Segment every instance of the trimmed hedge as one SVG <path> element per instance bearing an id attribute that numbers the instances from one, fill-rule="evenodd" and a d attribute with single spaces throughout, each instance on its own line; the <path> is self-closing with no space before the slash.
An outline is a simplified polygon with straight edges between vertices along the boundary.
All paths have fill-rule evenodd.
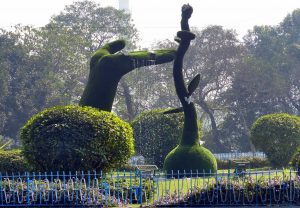
<path id="1" fill-rule="evenodd" d="M 163 167 L 164 160 L 168 153 L 178 145 L 180 141 L 183 129 L 183 124 L 184 120 L 183 113 L 162 114 L 169 109 L 154 109 L 156 110 L 146 111 L 142 113 L 135 118 L 131 124 L 133 128 L 135 141 L 135 147 L 136 153 L 141 155 L 145 157 L 147 163 L 154 164 L 161 168 Z M 199 127 L 202 124 L 199 122 Z M 201 131 L 199 133 L 201 136 Z M 201 129 L 201 127 L 198 128 Z"/>
<path id="2" fill-rule="evenodd" d="M 30 171 L 31 169 L 29 165 L 24 158 L 21 152 L 21 150 L 17 149 L 13 149 L 15 150 L 0 150 L 0 172 L 4 173 L 6 172 L 10 173 L 11 172 L 21 172 Z"/>
<path id="3" fill-rule="evenodd" d="M 300 143 L 300 117 L 287 114 L 270 114 L 263 116 L 256 120 L 251 129 L 251 139 L 253 143 L 256 148 L 263 151 L 267 156 L 270 162 L 273 166 L 278 167 L 287 166 Z"/>
<path id="4" fill-rule="evenodd" d="M 246 157 L 241 159 L 244 161 L 248 161 L 250 165 L 245 168 L 251 167 L 249 168 L 265 168 L 270 167 L 270 163 L 267 158 L 251 157 Z M 217 164 L 218 170 L 227 169 L 233 169 L 235 168 L 233 162 L 229 163 L 229 160 L 221 160 L 217 159 Z M 229 166 L 230 164 L 230 168 Z"/>
<path id="5" fill-rule="evenodd" d="M 70 170 L 105 170 L 118 167 L 126 163 L 134 152 L 134 145 L 132 129 L 129 124 L 123 121 L 113 113 L 98 110 L 91 107 L 69 106 L 59 106 L 44 110 L 31 118 L 21 130 L 21 139 L 23 146 L 23 153 L 26 159 L 34 166 L 35 170 L 45 171 Z"/>

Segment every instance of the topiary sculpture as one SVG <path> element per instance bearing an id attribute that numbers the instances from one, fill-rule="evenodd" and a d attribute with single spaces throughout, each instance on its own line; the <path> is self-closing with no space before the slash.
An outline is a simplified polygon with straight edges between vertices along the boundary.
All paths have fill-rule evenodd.
<path id="1" fill-rule="evenodd" d="M 118 40 L 113 42 L 112 42 L 105 45 L 101 48 L 96 51 L 92 57 L 90 63 L 90 72 L 88 82 L 84 91 L 81 99 L 79 104 L 83 106 L 89 106 L 97 108 L 101 110 L 111 111 L 118 84 L 122 76 L 139 67 L 160 64 L 169 62 L 173 60 L 175 55 L 175 50 L 157 50 L 153 52 L 143 51 L 138 51 L 127 53 L 129 54 L 115 53 L 121 50 L 125 47 L 125 40 Z"/>
<path id="2" fill-rule="evenodd" d="M 21 139 L 23 146 L 23 153 L 26 159 L 34 166 L 34 170 L 38 171 L 47 171 L 51 170 L 56 171 L 61 170 L 65 171 L 86 170 L 106 170 L 124 165 L 134 153 L 134 145 L 132 128 L 128 123 L 123 121 L 113 113 L 104 111 L 100 111 L 92 107 L 70 106 L 60 106 L 47 109 L 32 117 L 21 130 Z"/>
<path id="3" fill-rule="evenodd" d="M 189 47 L 191 40 L 195 38 L 194 34 L 190 32 L 188 21 L 192 14 L 193 8 L 187 4 L 182 7 L 181 31 L 177 33 L 178 38 L 176 40 L 179 44 L 174 62 L 173 71 L 173 75 L 175 84 L 176 92 L 183 107 L 165 113 L 176 113 L 180 111 L 184 111 L 184 126 L 181 140 L 179 145 L 168 154 L 164 162 L 164 169 L 168 172 L 173 170 L 177 171 L 190 170 L 200 170 L 216 172 L 217 168 L 217 163 L 215 158 L 211 152 L 199 144 L 199 138 L 196 109 L 193 102 L 191 102 L 190 97 L 197 87 L 201 78 L 199 74 L 189 83 L 188 88 L 185 85 L 182 70 L 184 56 Z"/>
<path id="4" fill-rule="evenodd" d="M 88 81 L 79 104 L 82 106 L 89 106 L 99 109 L 85 108 L 74 106 L 67 106 L 48 109 L 31 118 L 26 125 L 22 128 L 21 137 L 24 148 L 23 152 L 25 156 L 34 166 L 36 170 L 71 170 L 98 169 L 105 170 L 124 164 L 133 153 L 133 140 L 131 127 L 120 119 L 115 115 L 110 113 L 118 84 L 122 76 L 138 67 L 164 63 L 174 60 L 175 50 L 159 50 L 152 52 L 143 51 L 131 52 L 127 55 L 120 53 L 115 53 L 125 48 L 125 41 L 119 40 L 107 44 L 95 52 L 90 62 L 90 72 Z"/>

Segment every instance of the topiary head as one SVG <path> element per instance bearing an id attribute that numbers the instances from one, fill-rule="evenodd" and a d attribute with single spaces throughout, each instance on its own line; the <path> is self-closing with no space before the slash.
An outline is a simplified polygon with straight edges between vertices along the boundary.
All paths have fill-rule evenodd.
<path id="1" fill-rule="evenodd" d="M 132 130 L 129 124 L 123 121 L 114 114 L 106 111 L 100 111 L 94 108 L 89 107 L 71 106 L 61 106 L 47 109 L 32 117 L 21 130 L 21 139 L 23 146 L 23 152 L 26 159 L 33 165 L 36 170 L 46 171 L 53 170 L 90 170 L 95 169 L 100 170 L 105 170 L 116 167 L 125 163 L 134 152 L 133 135 Z"/>

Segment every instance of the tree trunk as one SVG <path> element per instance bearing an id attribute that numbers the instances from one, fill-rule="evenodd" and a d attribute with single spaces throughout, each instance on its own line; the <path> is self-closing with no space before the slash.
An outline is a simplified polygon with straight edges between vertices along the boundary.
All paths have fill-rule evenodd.
<path id="1" fill-rule="evenodd" d="M 124 96 L 126 108 L 127 110 L 127 116 L 129 121 L 132 121 L 134 119 L 135 115 L 133 108 L 132 97 L 130 94 L 130 90 L 129 87 L 124 79 L 122 79 L 120 83 L 121 83 L 121 86 L 123 89 Z"/>
<path id="2" fill-rule="evenodd" d="M 200 98 L 198 103 L 203 110 L 207 113 L 209 117 L 211 122 L 212 134 L 213 138 L 212 136 L 213 141 L 216 145 L 217 148 L 216 148 L 219 152 L 223 152 L 225 151 L 221 149 L 225 146 L 220 142 L 220 137 L 216 122 L 216 121 L 213 114 L 210 110 L 207 104 L 204 100 L 205 99 Z"/>

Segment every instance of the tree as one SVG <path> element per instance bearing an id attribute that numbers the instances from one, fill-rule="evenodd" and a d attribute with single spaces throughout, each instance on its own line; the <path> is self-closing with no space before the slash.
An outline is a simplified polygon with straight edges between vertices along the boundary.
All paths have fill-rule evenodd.
<path id="1" fill-rule="evenodd" d="M 83 38 L 85 50 L 89 51 L 91 53 L 108 42 L 118 39 L 124 39 L 129 41 L 133 47 L 137 38 L 137 31 L 132 23 L 130 14 L 122 10 L 118 10 L 112 7 L 107 7 L 103 8 L 98 4 L 92 1 L 87 0 L 83 1 L 75 1 L 72 5 L 66 6 L 64 10 L 59 15 L 52 17 L 50 22 L 46 27 L 56 29 L 60 28 L 65 29 L 69 29 L 73 35 L 78 36 Z"/>
<path id="2" fill-rule="evenodd" d="M 254 150 L 250 140 L 250 128 L 254 121 L 259 117 L 266 114 L 283 112 L 291 114 L 299 115 L 300 86 L 299 79 L 300 75 L 299 64 L 299 51 L 297 45 L 299 41 L 298 33 L 300 26 L 298 18 L 299 10 L 295 10 L 292 14 L 290 14 L 277 26 L 256 26 L 244 37 L 244 41 L 247 51 L 239 68 L 232 79 L 232 87 L 223 96 L 224 103 L 227 107 L 227 115 L 224 121 L 222 129 L 222 135 L 229 141 L 235 141 L 230 143 L 235 145 L 234 149 L 241 149 L 245 151 Z"/>
<path id="3" fill-rule="evenodd" d="M 232 86 L 223 96 L 223 101 L 227 106 L 227 114 L 222 125 L 222 134 L 224 138 L 228 138 L 228 145 L 235 145 L 234 149 L 247 151 L 254 150 L 250 140 L 250 129 L 254 121 L 260 116 L 280 111 L 289 112 L 287 108 L 283 111 L 284 107 L 281 102 L 285 95 L 284 88 L 281 88 L 282 81 L 274 69 L 272 65 L 269 65 L 252 57 L 249 57 L 244 60 L 245 62 L 241 65 L 240 69 L 233 78 L 233 82 Z"/>
<path id="4" fill-rule="evenodd" d="M 10 40 L 5 40 L 5 44 L 1 44 L 2 53 L 1 67 L 6 67 L 8 70 L 1 70 L 0 76 L 6 81 L 1 83 L 1 89 L 8 92 L 4 101 L 4 96 L 1 95 L 0 114 L 5 112 L 3 119 L 4 123 L 1 133 L 6 136 L 17 138 L 18 131 L 28 118 L 42 109 L 46 107 L 57 105 L 64 105 L 78 103 L 87 79 L 88 71 L 88 61 L 94 49 L 104 43 L 103 41 L 108 41 L 122 37 L 129 38 L 136 37 L 136 31 L 130 19 L 130 15 L 112 8 L 101 8 L 99 5 L 89 1 L 78 2 L 66 7 L 64 11 L 59 15 L 53 17 L 47 26 L 39 28 L 35 28 L 28 26 L 23 27 L 19 26 L 12 32 L 2 32 Z"/>
<path id="5" fill-rule="evenodd" d="M 299 115 L 300 87 L 299 79 L 300 75 L 299 64 L 300 56 L 298 44 L 300 40 L 298 36 L 300 28 L 299 19 L 300 10 L 296 10 L 289 14 L 278 26 L 255 26 L 244 38 L 244 42 L 247 49 L 239 69 L 232 79 L 232 87 L 223 96 L 224 103 L 227 107 L 227 115 L 222 125 L 222 134 L 228 141 L 233 140 L 229 144 L 234 144 L 233 149 L 240 149 L 245 151 L 254 150 L 250 140 L 250 128 L 254 121 L 259 117 L 266 114 L 283 112 L 296 115 Z"/>
<path id="6" fill-rule="evenodd" d="M 257 148 L 266 153 L 269 160 L 274 166 L 278 167 L 282 167 L 287 166 L 300 143 L 300 117 L 287 114 L 268 114 L 270 115 L 265 115 L 256 120 L 251 129 L 251 139 L 253 143 Z"/>
<path id="7" fill-rule="evenodd" d="M 225 147 L 220 134 L 218 125 L 222 119 L 217 115 L 221 113 L 224 115 L 225 107 L 220 99 L 222 95 L 231 87 L 233 75 L 238 69 L 244 50 L 241 44 L 237 39 L 236 34 L 233 30 L 226 30 L 219 26 L 210 26 L 201 31 L 196 31 L 196 38 L 194 42 L 191 46 L 190 50 L 187 54 L 187 66 L 189 74 L 186 72 L 186 77 L 195 76 L 196 72 L 200 74 L 200 79 L 199 88 L 195 93 L 194 102 L 199 105 L 209 120 L 210 124 L 211 134 L 210 138 L 206 138 L 206 145 L 215 152 L 224 151 Z"/>
<path id="8" fill-rule="evenodd" d="M 2 30 L 0 36 L 1 36 L 0 40 L 1 42 L 0 47 L 0 64 L 1 68 L 0 72 L 1 82 L 0 114 L 3 116 L 1 120 L 1 127 L 0 131 L 2 135 L 6 137 L 15 138 L 21 125 L 26 121 L 27 113 L 31 113 L 32 102 L 26 99 L 33 98 L 30 92 L 32 84 L 33 84 L 31 78 L 36 78 L 34 72 L 34 66 L 30 62 L 23 46 L 18 42 L 18 36 L 10 32 Z"/>

